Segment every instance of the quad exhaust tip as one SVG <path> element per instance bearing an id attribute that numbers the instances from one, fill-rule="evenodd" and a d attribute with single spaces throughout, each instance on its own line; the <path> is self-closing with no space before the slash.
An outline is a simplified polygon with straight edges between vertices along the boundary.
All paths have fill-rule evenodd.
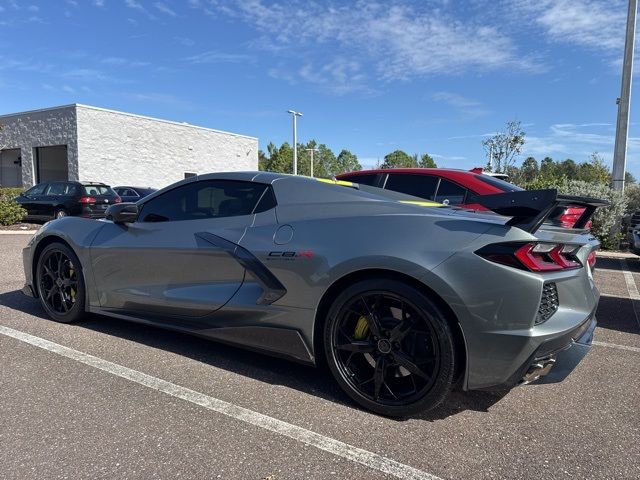
<path id="1" fill-rule="evenodd" d="M 519 381 L 520 385 L 525 385 L 531 383 L 548 374 L 556 363 L 556 358 L 551 358 L 542 360 L 535 363 L 530 366 L 526 374 L 522 378 L 520 382 Z"/>

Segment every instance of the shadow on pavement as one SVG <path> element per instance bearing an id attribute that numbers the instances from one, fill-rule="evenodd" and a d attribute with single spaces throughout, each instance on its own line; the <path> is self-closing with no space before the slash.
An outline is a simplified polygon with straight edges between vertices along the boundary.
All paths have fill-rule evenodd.
<path id="1" fill-rule="evenodd" d="M 610 330 L 613 330 L 625 333 L 640 334 L 640 330 L 634 309 L 633 300 L 628 298 L 611 296 L 601 296 L 597 309 L 596 316 L 598 323 L 598 327 Z M 636 304 L 636 308 L 640 309 L 640 305 Z"/>
<path id="2" fill-rule="evenodd" d="M 358 408 L 340 389 L 327 369 L 308 366 L 286 360 L 177 332 L 98 315 L 90 314 L 86 320 L 75 325 L 78 327 L 125 339 L 173 353 L 267 383 L 284 386 L 340 404 Z M 477 391 L 473 392 L 454 391 L 444 405 L 432 411 L 419 415 L 414 418 L 430 421 L 440 420 L 467 410 L 485 412 L 494 404 L 504 397 L 508 391 L 496 392 Z M 0 305 L 43 319 L 50 321 L 37 300 L 25 296 L 19 290 L 0 294 Z"/>

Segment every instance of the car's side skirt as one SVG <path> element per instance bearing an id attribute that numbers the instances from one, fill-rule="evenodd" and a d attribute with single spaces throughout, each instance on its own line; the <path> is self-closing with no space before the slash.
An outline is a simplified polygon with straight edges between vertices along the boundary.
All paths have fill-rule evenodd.
<path id="1" fill-rule="evenodd" d="M 197 329 L 180 326 L 174 323 L 157 322 L 151 319 L 138 317 L 96 307 L 88 307 L 89 312 L 165 329 L 184 333 L 264 353 L 271 355 L 285 358 L 306 364 L 314 364 L 315 360 L 303 337 L 299 331 L 291 328 L 268 326 L 253 326 L 249 325 L 237 326 L 225 326 L 203 329 Z"/>

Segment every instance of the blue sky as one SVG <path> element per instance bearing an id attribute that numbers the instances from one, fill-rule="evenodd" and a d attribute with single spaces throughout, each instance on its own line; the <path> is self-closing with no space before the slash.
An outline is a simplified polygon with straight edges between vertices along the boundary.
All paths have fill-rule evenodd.
<path id="1" fill-rule="evenodd" d="M 44 1 L 0 0 L 0 114 L 71 103 L 83 103 L 257 136 L 263 149 L 270 140 L 278 144 L 291 138 L 290 117 L 284 112 L 291 108 L 305 113 L 299 122 L 299 140 L 315 139 L 337 151 L 345 147 L 357 154 L 364 166 L 371 166 L 393 149 L 432 154 L 440 166 L 463 168 L 485 165 L 482 139 L 512 119 L 521 120 L 528 135 L 524 155 L 583 161 L 595 150 L 611 161 L 627 7 L 624 0 L 442 0 L 363 2 L 176 0 L 54 0 Z M 640 110 L 632 105 L 628 169 L 640 179 Z"/>

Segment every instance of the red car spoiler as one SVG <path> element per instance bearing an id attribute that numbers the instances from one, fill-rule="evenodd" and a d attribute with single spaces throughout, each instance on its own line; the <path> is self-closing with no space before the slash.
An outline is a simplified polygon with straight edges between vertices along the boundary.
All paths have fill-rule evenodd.
<path id="1" fill-rule="evenodd" d="M 556 189 L 543 189 L 539 190 L 509 192 L 498 194 L 478 196 L 477 202 L 498 214 L 512 217 L 506 225 L 517 227 L 530 233 L 534 233 L 542 224 L 548 218 L 559 208 L 565 208 L 569 206 L 585 207 L 584 211 L 572 228 L 583 229 L 597 208 L 609 206 L 609 201 L 588 197 L 559 195 Z"/>

